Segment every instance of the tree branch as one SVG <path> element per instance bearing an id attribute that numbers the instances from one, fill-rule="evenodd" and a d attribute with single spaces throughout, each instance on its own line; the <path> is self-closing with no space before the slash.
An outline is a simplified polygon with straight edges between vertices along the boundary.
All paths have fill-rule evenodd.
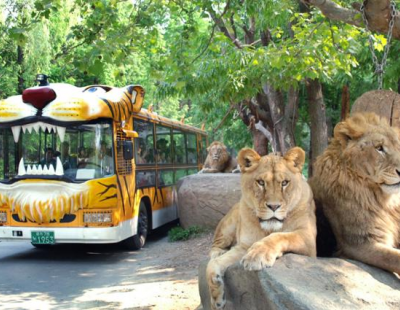
<path id="1" fill-rule="evenodd" d="M 239 39 L 233 35 L 235 34 L 230 33 L 225 24 L 222 17 L 226 13 L 228 9 L 230 4 L 230 0 L 228 0 L 224 10 L 219 18 L 213 8 L 209 5 L 209 13 L 213 20 L 220 30 L 226 37 L 230 39 L 237 48 L 241 49 L 243 48 L 242 44 Z"/>
<path id="2" fill-rule="evenodd" d="M 364 27 L 364 25 L 361 14 L 358 10 L 354 9 L 345 8 L 330 0 L 299 0 L 306 4 L 312 5 L 320 9 L 323 14 L 328 18 L 332 20 L 341 21 L 345 23 L 361 27 Z M 390 17 L 390 0 L 369 0 L 366 4 L 365 9 L 366 15 L 369 22 L 369 27 L 370 31 L 387 34 Z M 398 14 L 396 11 L 396 15 L 393 32 L 393 38 L 400 40 L 400 18 L 398 18 Z M 353 5 L 354 8 L 360 8 L 356 5 Z"/>

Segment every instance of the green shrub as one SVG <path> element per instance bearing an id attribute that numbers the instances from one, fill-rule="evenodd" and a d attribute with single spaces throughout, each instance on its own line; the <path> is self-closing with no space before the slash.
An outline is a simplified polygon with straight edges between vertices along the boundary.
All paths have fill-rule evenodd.
<path id="1" fill-rule="evenodd" d="M 198 236 L 205 232 L 204 228 L 197 226 L 192 226 L 184 230 L 182 227 L 175 227 L 171 229 L 168 233 L 168 238 L 170 242 L 178 241 L 182 241 L 197 237 Z"/>

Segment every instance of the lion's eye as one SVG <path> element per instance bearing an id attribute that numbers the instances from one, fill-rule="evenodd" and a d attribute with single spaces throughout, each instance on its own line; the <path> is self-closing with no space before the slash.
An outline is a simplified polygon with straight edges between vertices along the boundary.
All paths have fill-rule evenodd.
<path id="1" fill-rule="evenodd" d="M 264 186 L 265 184 L 266 183 L 262 180 L 257 180 L 257 182 L 260 186 Z"/>
<path id="2" fill-rule="evenodd" d="M 385 152 L 385 151 L 382 145 L 380 145 L 376 147 L 376 149 L 379 153 L 384 154 Z"/>
<path id="3" fill-rule="evenodd" d="M 281 184 L 282 186 L 283 187 L 284 187 L 288 185 L 289 183 L 289 181 L 288 180 L 284 180 L 284 182 L 283 180 Z"/>

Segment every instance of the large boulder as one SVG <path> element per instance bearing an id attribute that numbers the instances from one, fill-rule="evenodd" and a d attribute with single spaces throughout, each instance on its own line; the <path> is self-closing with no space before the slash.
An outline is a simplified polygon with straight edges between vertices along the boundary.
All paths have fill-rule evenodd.
<path id="1" fill-rule="evenodd" d="M 235 204 L 240 200 L 241 195 L 240 178 L 240 174 L 226 173 L 206 173 L 187 176 L 179 180 L 177 185 L 178 189 L 178 206 L 180 222 L 183 228 L 195 225 L 214 229 L 222 218 L 231 208 Z"/>
<path id="2" fill-rule="evenodd" d="M 254 272 L 246 271 L 238 264 L 229 267 L 225 275 L 225 286 L 227 302 L 226 310 L 244 310 L 295 309 L 336 310 L 349 309 L 378 310 L 400 309 L 400 279 L 393 274 L 355 261 L 335 258 L 313 258 L 292 254 L 288 254 L 277 260 L 274 266 L 266 271 Z M 203 262 L 199 268 L 199 287 L 202 305 L 204 310 L 210 309 L 210 305 L 205 273 L 207 262 Z"/>

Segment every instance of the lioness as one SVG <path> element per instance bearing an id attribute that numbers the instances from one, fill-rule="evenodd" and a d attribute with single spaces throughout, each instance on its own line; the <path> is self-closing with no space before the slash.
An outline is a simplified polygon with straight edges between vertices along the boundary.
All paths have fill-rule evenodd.
<path id="1" fill-rule="evenodd" d="M 218 141 L 214 141 L 207 149 L 208 153 L 203 168 L 199 173 L 208 173 L 229 172 L 233 172 L 237 167 L 237 163 L 236 159 L 230 156 L 225 145 Z"/>
<path id="2" fill-rule="evenodd" d="M 259 270 L 272 266 L 277 258 L 281 257 L 285 252 L 291 252 L 316 257 L 316 228 L 315 207 L 311 190 L 301 173 L 305 158 L 305 153 L 301 148 L 295 147 L 287 152 L 283 157 L 276 155 L 261 156 L 252 149 L 244 149 L 239 152 L 238 159 L 242 174 L 241 178 L 242 198 L 220 222 L 216 230 L 210 255 L 211 259 L 207 267 L 207 278 L 211 299 L 212 309 L 221 309 L 225 306 L 224 285 L 223 277 L 227 268 L 239 260 L 246 270 Z"/>
<path id="3" fill-rule="evenodd" d="M 317 203 L 322 205 L 323 212 L 329 221 L 336 238 L 340 255 L 382 268 L 400 274 L 400 250 L 395 248 L 399 246 L 400 238 L 400 149 L 399 130 L 389 126 L 386 120 L 372 114 L 357 114 L 336 125 L 334 132 L 334 137 L 326 150 L 316 161 L 314 165 L 314 176 L 310 181 Z"/>

